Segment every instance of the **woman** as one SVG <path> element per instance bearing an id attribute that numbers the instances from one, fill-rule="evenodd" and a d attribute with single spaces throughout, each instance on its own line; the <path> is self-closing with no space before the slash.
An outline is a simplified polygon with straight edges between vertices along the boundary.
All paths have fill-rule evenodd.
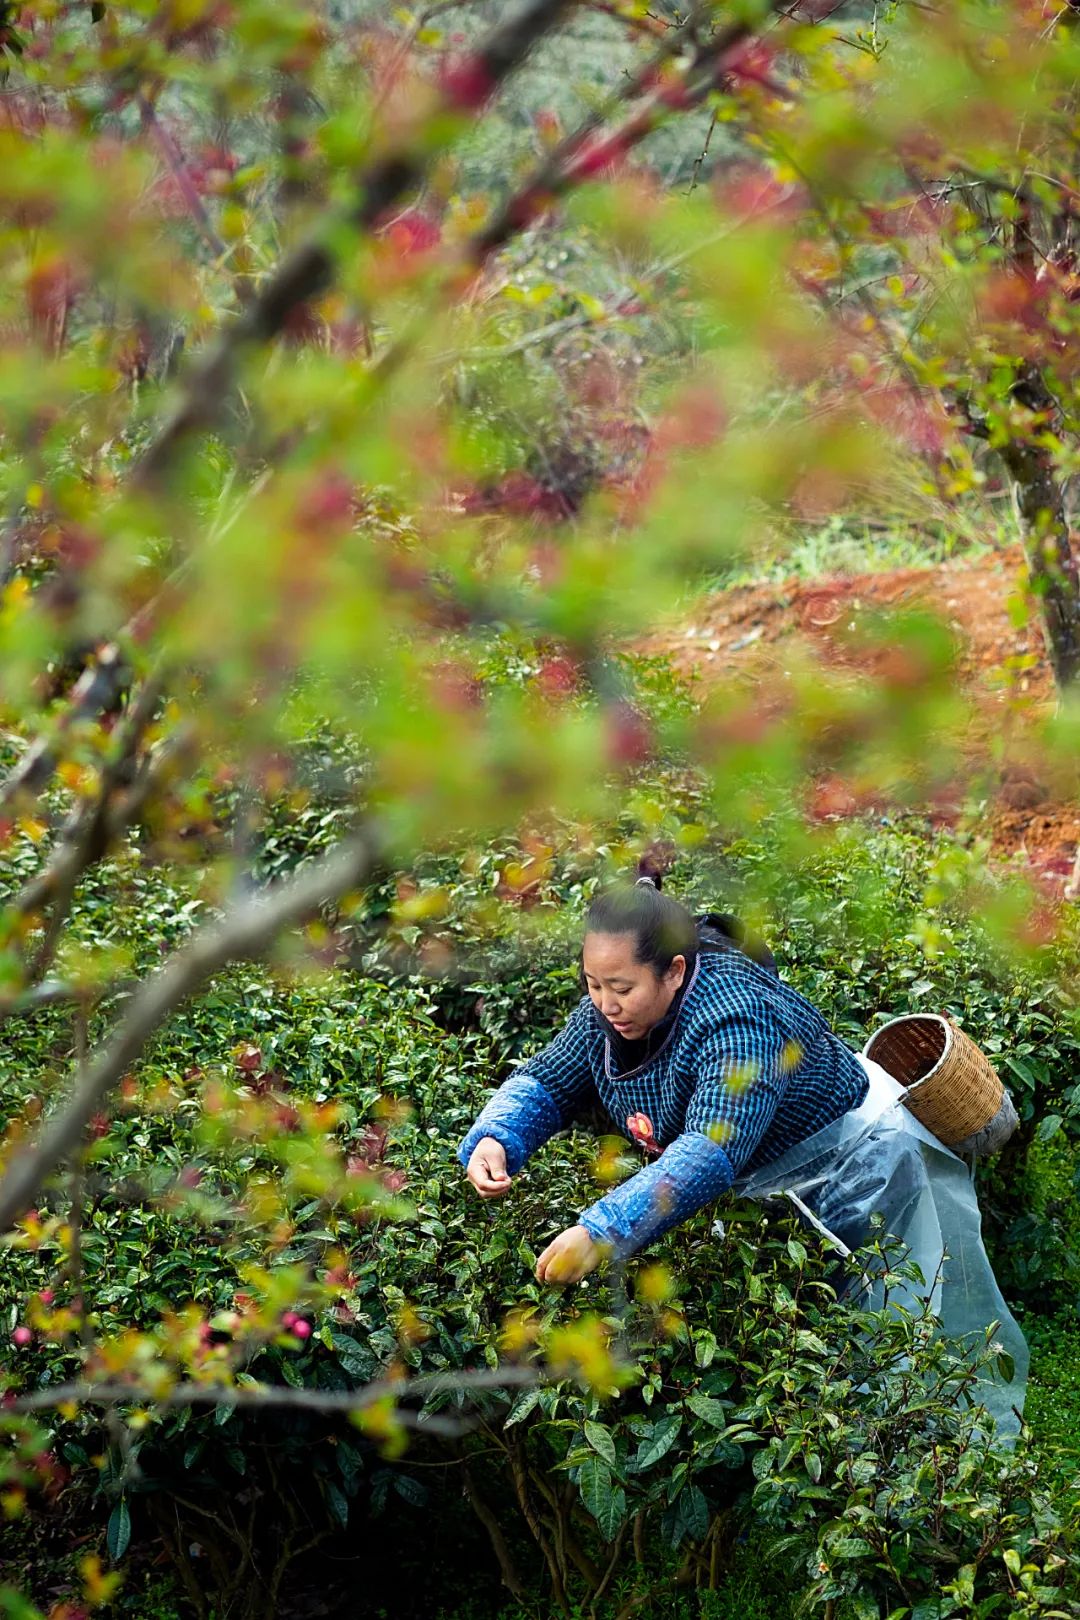
<path id="1" fill-rule="evenodd" d="M 684 907 L 660 892 L 660 879 L 651 873 L 594 901 L 588 913 L 581 962 L 587 993 L 560 1036 L 505 1083 L 487 1104 L 458 1152 L 470 1180 L 484 1199 L 504 1195 L 529 1155 L 588 1104 L 599 1100 L 615 1128 L 639 1144 L 649 1162 L 639 1173 L 599 1200 L 544 1250 L 536 1266 L 539 1281 L 576 1283 L 596 1266 L 604 1252 L 627 1256 L 723 1193 L 740 1173 L 766 1165 L 864 1100 L 868 1073 L 804 998 L 780 980 L 764 951 L 755 960 L 712 927 L 701 930 Z"/>
<path id="2" fill-rule="evenodd" d="M 536 1263 L 536 1278 L 546 1283 L 575 1284 L 608 1255 L 627 1257 L 731 1188 L 757 1199 L 785 1195 L 844 1254 L 863 1241 L 875 1212 L 909 1248 L 927 1282 L 890 1298 L 917 1309 L 927 1296 L 950 1336 L 981 1334 L 991 1322 L 1017 1368 L 1011 1382 L 988 1383 L 981 1393 L 1003 1434 L 1016 1431 L 1027 1366 L 1027 1347 L 995 1284 L 982 1244 L 979 1214 L 968 1169 L 902 1106 L 902 1088 L 877 1065 L 853 1053 L 831 1032 L 820 1012 L 778 977 L 770 955 L 730 927 L 703 926 L 661 890 L 659 876 L 650 873 L 593 901 L 587 916 L 581 963 L 587 992 L 560 1035 L 505 1082 L 488 1102 L 458 1150 L 469 1179 L 485 1200 L 505 1195 L 530 1154 L 590 1104 L 600 1103 L 615 1128 L 641 1147 L 644 1168 L 602 1197 L 548 1244 Z"/>

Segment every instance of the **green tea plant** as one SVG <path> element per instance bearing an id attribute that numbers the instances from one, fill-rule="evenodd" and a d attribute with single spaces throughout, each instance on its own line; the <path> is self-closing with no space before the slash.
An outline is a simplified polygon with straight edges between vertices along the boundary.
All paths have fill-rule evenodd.
<path id="1" fill-rule="evenodd" d="M 363 1515 L 419 1504 L 436 1459 L 461 1477 L 483 1528 L 504 1549 L 533 1545 L 502 1570 L 512 1591 L 525 1592 L 542 1570 L 558 1603 L 662 1580 L 721 1590 L 747 1522 L 784 1536 L 799 1590 L 811 1604 L 922 1601 L 967 1568 L 951 1613 L 973 1613 L 996 1596 L 1026 1602 L 1021 1576 L 1045 1589 L 1030 1613 L 1051 1611 L 1068 1600 L 1069 1499 L 1025 1445 L 1009 1460 L 989 1449 L 971 1406 L 973 1366 L 916 1320 L 858 1310 L 832 1258 L 780 1214 L 737 1204 L 699 1217 L 620 1277 L 596 1278 L 563 1302 L 530 1277 L 537 1248 L 593 1194 L 597 1178 L 630 1169 L 584 1134 L 548 1145 L 505 1206 L 483 1208 L 471 1198 L 452 1151 L 504 1060 L 500 1042 L 479 1031 L 449 1031 L 436 1019 L 438 986 L 351 980 L 282 982 L 249 969 L 221 981 L 155 1041 L 122 1108 L 95 1142 L 84 1171 L 83 1287 L 107 1368 L 149 1336 L 158 1354 L 213 1380 L 239 1349 L 239 1381 L 348 1402 L 397 1371 L 420 1383 L 403 1409 L 363 1408 L 359 1431 L 327 1409 L 281 1413 L 129 1402 L 120 1425 L 74 1407 L 35 1441 L 98 1491 L 115 1555 L 162 1535 L 190 1593 L 212 1569 L 216 1599 L 238 1614 L 284 1580 L 302 1547 Z M 4 1266 L 33 1340 L 20 1351 L 22 1380 L 62 1388 L 85 1364 L 62 1319 L 71 1289 L 57 1233 L 24 1227 Z M 358 1213 L 333 1179 L 315 1185 L 306 1157 L 293 1158 L 262 1131 L 265 1112 L 336 1106 L 336 1134 L 352 1176 L 372 1177 L 408 1218 L 372 1217 L 373 1189 Z M 508 1403 L 454 1382 L 476 1369 L 525 1369 L 539 1345 L 551 1372 Z M 24 1049 L 28 1090 L 68 1016 L 56 1011 L 52 1030 Z M 226 1505 L 238 1490 L 259 1507 L 251 1522 Z M 418 1405 L 429 1376 L 452 1385 Z M 186 1547 L 196 1544 L 209 1564 L 193 1569 Z M 407 1451 L 397 1451 L 402 1422 L 412 1431 Z"/>

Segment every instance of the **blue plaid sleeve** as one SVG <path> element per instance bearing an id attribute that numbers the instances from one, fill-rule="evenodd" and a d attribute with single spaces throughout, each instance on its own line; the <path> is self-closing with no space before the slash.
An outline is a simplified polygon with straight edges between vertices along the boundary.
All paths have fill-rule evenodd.
<path id="1" fill-rule="evenodd" d="M 507 1171 L 512 1177 L 518 1172 L 531 1154 L 563 1126 L 559 1108 L 540 1082 L 527 1075 L 510 1077 L 491 1097 L 458 1149 L 458 1161 L 465 1167 L 478 1143 L 487 1136 L 501 1143 L 506 1153 Z"/>
<path id="2" fill-rule="evenodd" d="M 747 996 L 745 1005 L 733 1005 L 709 1034 L 696 1057 L 698 1079 L 686 1108 L 684 1129 L 701 1134 L 723 1149 L 734 1174 L 738 1174 L 758 1147 L 784 1097 L 802 1055 L 798 1042 L 787 1038 L 768 1008 Z"/>
<path id="3" fill-rule="evenodd" d="M 656 1161 L 649 1165 L 591 1206 L 580 1218 L 580 1222 L 595 1240 L 609 1246 L 616 1258 L 623 1258 L 649 1243 L 727 1190 L 733 1179 L 732 1166 L 723 1149 L 704 1135 L 689 1131 L 676 1138 Z"/>
<path id="4" fill-rule="evenodd" d="M 514 1176 L 534 1150 L 569 1123 L 579 1106 L 596 1097 L 590 1064 L 590 1046 L 596 1035 L 588 1000 L 582 1002 L 555 1040 L 523 1065 L 493 1094 L 458 1149 L 458 1161 L 465 1165 L 479 1141 L 487 1135 L 499 1141 L 507 1152 L 507 1172 Z"/>

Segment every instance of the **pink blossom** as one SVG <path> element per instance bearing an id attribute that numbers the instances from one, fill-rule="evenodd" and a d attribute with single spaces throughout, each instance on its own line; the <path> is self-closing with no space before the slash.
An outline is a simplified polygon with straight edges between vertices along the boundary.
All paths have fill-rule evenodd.
<path id="1" fill-rule="evenodd" d="M 478 55 L 463 55 L 454 58 L 443 66 L 439 76 L 439 85 L 448 102 L 462 110 L 473 111 L 481 107 L 496 87 L 487 63 Z"/>
<path id="2" fill-rule="evenodd" d="M 437 247 L 441 240 L 441 232 L 438 223 L 418 208 L 410 208 L 397 216 L 385 229 L 382 236 L 401 257 L 410 257 L 431 251 Z"/>
<path id="3" fill-rule="evenodd" d="M 619 700 L 608 712 L 606 719 L 606 738 L 608 759 L 612 765 L 625 768 L 643 764 L 651 755 L 653 743 L 651 730 L 644 716 L 630 704 Z"/>

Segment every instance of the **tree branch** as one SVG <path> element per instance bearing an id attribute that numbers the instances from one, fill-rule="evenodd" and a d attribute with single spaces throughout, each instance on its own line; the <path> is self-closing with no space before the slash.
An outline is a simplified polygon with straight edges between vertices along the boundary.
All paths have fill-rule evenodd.
<path id="1" fill-rule="evenodd" d="M 0 1018 L 28 1015 L 54 1006 L 76 1004 L 89 999 L 93 1000 L 126 989 L 132 988 L 136 981 L 130 980 L 116 980 L 103 987 L 95 986 L 92 991 L 85 986 L 72 984 L 58 980 L 47 980 L 9 1000 L 0 1000 Z"/>
<path id="2" fill-rule="evenodd" d="M 496 1517 L 478 1490 L 468 1459 L 465 1459 L 463 1474 L 464 1492 L 477 1518 L 487 1534 L 493 1551 L 499 1564 L 502 1582 L 515 1598 L 522 1600 L 526 1597 L 526 1589 L 516 1566 L 504 1533 Z"/>
<path id="3" fill-rule="evenodd" d="M 673 29 L 653 56 L 619 91 L 612 104 L 595 110 L 557 144 L 524 184 L 507 198 L 484 227 L 469 242 L 469 254 L 475 265 L 482 265 L 537 215 L 542 208 L 587 177 L 583 160 L 589 140 L 616 108 L 641 101 L 606 137 L 613 153 L 625 154 L 651 132 L 676 108 L 681 111 L 700 102 L 720 82 L 724 57 L 758 30 L 756 25 L 736 20 L 719 31 L 710 41 L 697 47 L 677 92 L 669 85 L 656 88 L 660 69 L 691 36 L 697 19 L 696 10 L 682 27 Z M 769 9 L 778 9 L 775 0 Z"/>
<path id="4" fill-rule="evenodd" d="M 323 293 L 332 283 L 337 261 L 336 241 L 343 225 L 356 232 L 371 230 L 404 195 L 416 188 L 431 163 L 446 144 L 461 114 L 479 112 L 504 78 L 518 66 L 535 42 L 551 29 L 573 0 L 527 0 L 515 14 L 496 24 L 469 59 L 459 84 L 452 78 L 433 109 L 357 177 L 356 200 L 344 214 L 334 216 L 318 234 L 297 248 L 262 286 L 245 311 L 221 333 L 217 342 L 189 372 L 180 402 L 134 469 L 135 486 L 144 488 L 162 481 L 190 436 L 211 426 L 219 417 L 234 387 L 242 354 L 279 336 L 298 307 Z M 435 141 L 430 133 L 441 118 L 448 132 Z"/>
<path id="5" fill-rule="evenodd" d="M 1058 414 L 1057 403 L 1036 366 L 1025 366 L 1011 391 L 1012 399 L 1028 417 L 1028 424 L 1009 425 L 1007 437 L 996 448 L 1013 482 L 1017 512 L 1034 592 L 1039 600 L 1048 655 L 1059 691 L 1065 691 L 1080 676 L 1080 572 L 1073 549 L 1065 507 L 1064 491 L 1052 452 L 1045 443 L 1045 424 Z"/>
<path id="6" fill-rule="evenodd" d="M 145 94 L 140 93 L 135 99 L 144 128 L 152 138 L 197 227 L 215 258 L 225 262 L 231 251 L 216 230 L 199 193 L 192 181 L 182 154 L 173 136 L 160 122 L 154 106 Z"/>
<path id="7" fill-rule="evenodd" d="M 52 904 L 47 929 L 27 976 L 32 981 L 39 979 L 48 969 L 78 883 L 84 872 L 107 852 L 145 799 L 150 771 L 144 771 L 140 780 L 141 794 L 126 794 L 122 808 L 113 809 L 112 797 L 130 771 L 137 749 L 151 720 L 163 687 L 159 674 L 147 679 L 123 726 L 111 759 L 104 765 L 96 797 L 73 813 L 50 863 L 13 899 L 12 908 L 17 915 L 28 916 L 50 900 Z M 158 756 L 172 752 L 167 743 Z"/>
<path id="8" fill-rule="evenodd" d="M 241 1386 L 184 1382 L 162 1392 L 160 1384 L 78 1380 L 35 1390 L 6 1400 L 4 1411 L 22 1413 L 45 1410 L 71 1402 L 81 1405 L 117 1406 L 147 1404 L 160 1408 L 228 1408 L 240 1411 L 286 1409 L 330 1414 L 358 1412 L 388 1399 L 396 1401 L 441 1393 L 498 1390 L 533 1385 L 540 1377 L 534 1368 L 507 1365 L 500 1368 L 426 1374 L 411 1378 L 382 1378 L 353 1391 L 333 1391 L 266 1384 Z M 462 1433 L 462 1426 L 430 1414 L 396 1410 L 397 1420 L 430 1433 Z"/>
<path id="9" fill-rule="evenodd" d="M 114 703 L 128 684 L 130 671 L 116 645 L 111 643 L 98 649 L 94 662 L 82 673 L 72 690 L 70 704 L 48 735 L 34 742 L 0 786 L 0 813 L 23 794 L 36 794 L 50 777 L 55 767 L 55 747 L 65 734 L 83 721 L 95 718 Z"/>
<path id="10" fill-rule="evenodd" d="M 80 1078 L 74 1075 L 68 1100 L 46 1124 L 30 1146 L 18 1150 L 0 1182 L 0 1230 L 7 1229 L 32 1202 L 50 1173 L 75 1149 L 88 1122 L 163 1020 L 228 962 L 262 955 L 282 930 L 309 918 L 362 883 L 371 866 L 372 854 L 369 840 L 357 835 L 297 875 L 240 904 L 224 918 L 196 933 L 132 998 L 122 1023 Z"/>

